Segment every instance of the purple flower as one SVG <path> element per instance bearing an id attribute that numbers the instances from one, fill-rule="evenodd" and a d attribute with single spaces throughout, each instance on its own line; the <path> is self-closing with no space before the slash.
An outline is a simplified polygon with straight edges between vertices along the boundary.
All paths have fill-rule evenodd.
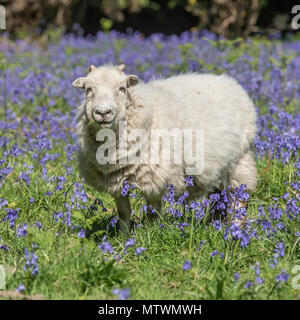
<path id="1" fill-rule="evenodd" d="M 195 185 L 193 183 L 193 176 L 188 176 L 186 177 L 185 178 L 185 184 L 187 187 Z"/>
<path id="2" fill-rule="evenodd" d="M 184 271 L 191 269 L 192 265 L 191 267 L 191 262 L 188 260 L 186 260 L 183 265 L 183 267 L 182 267 Z"/>
<path id="3" fill-rule="evenodd" d="M 256 282 L 259 284 L 263 284 L 265 280 L 264 279 L 260 277 L 256 277 Z"/>
<path id="4" fill-rule="evenodd" d="M 26 224 L 22 224 L 24 225 L 19 225 L 17 231 L 17 236 L 18 238 L 23 237 L 21 236 L 27 237 L 27 231 L 28 225 Z"/>
<path id="5" fill-rule="evenodd" d="M 18 177 L 21 183 L 24 182 L 25 182 L 26 186 L 29 186 L 30 182 L 30 177 L 28 173 L 29 172 L 21 171 Z"/>
<path id="6" fill-rule="evenodd" d="M 163 202 L 167 202 L 172 206 L 175 202 L 174 189 L 173 185 L 170 184 L 166 185 L 166 189 L 168 189 L 169 191 L 169 192 L 165 194 L 162 198 Z"/>
<path id="7" fill-rule="evenodd" d="M 215 220 L 214 222 L 213 220 L 213 226 L 219 231 L 221 231 L 222 227 L 221 228 L 221 224 L 219 220 Z"/>
<path id="8" fill-rule="evenodd" d="M 274 252 L 278 254 L 280 258 L 281 257 L 284 257 L 285 255 L 285 250 L 283 242 L 278 242 L 276 245 L 276 249 L 275 247 Z"/>
<path id="9" fill-rule="evenodd" d="M 24 268 L 24 270 L 28 270 L 27 269 L 31 271 L 32 275 L 37 275 L 39 271 L 39 269 L 37 263 L 38 258 L 36 254 L 32 251 L 29 252 L 27 248 L 25 246 L 24 250 L 26 261 Z"/>
<path id="10" fill-rule="evenodd" d="M 5 208 L 5 210 L 7 213 L 7 214 L 3 219 L 3 221 L 9 221 L 10 226 L 12 229 L 15 225 L 15 222 L 18 217 L 18 213 L 20 210 L 19 208 L 15 209 L 11 209 Z"/>
<path id="11" fill-rule="evenodd" d="M 8 205 L 8 201 L 5 199 L 0 199 L 0 209 L 3 207 Z"/>
<path id="12" fill-rule="evenodd" d="M 24 284 L 20 284 L 16 290 L 18 292 L 25 292 L 25 285 Z"/>
<path id="13" fill-rule="evenodd" d="M 245 285 L 244 287 L 245 289 L 249 289 L 253 287 L 253 282 L 252 281 L 248 281 Z"/>
<path id="14" fill-rule="evenodd" d="M 0 244 L 0 250 L 9 251 L 9 247 L 3 244 Z"/>
<path id="15" fill-rule="evenodd" d="M 118 296 L 117 299 L 118 300 L 128 300 L 130 296 L 130 290 L 129 288 L 127 289 L 113 289 L 112 292 L 113 294 Z"/>
<path id="16" fill-rule="evenodd" d="M 180 227 L 181 233 L 182 231 L 181 236 L 184 236 L 184 228 L 188 226 L 188 223 L 184 222 L 185 223 L 181 223 L 177 224 L 177 226 L 179 229 Z"/>
<path id="17" fill-rule="evenodd" d="M 108 225 L 109 228 L 109 226 L 113 228 L 116 224 L 118 220 L 118 216 L 114 216 L 110 221 Z"/>
<path id="18" fill-rule="evenodd" d="M 39 221 L 37 221 L 35 225 L 36 225 L 37 228 L 42 229 L 42 223 Z"/>
<path id="19" fill-rule="evenodd" d="M 103 253 L 108 253 L 113 254 L 114 249 L 113 248 L 111 244 L 107 241 L 105 237 L 104 236 L 103 241 L 98 247 Z"/>
<path id="20" fill-rule="evenodd" d="M 276 281 L 279 285 L 279 287 L 281 282 L 286 283 L 290 276 L 289 275 L 286 271 L 287 270 L 282 269 L 281 273 L 277 275 L 276 275 L 275 279 Z"/>
<path id="21" fill-rule="evenodd" d="M 281 219 L 282 215 L 282 213 L 281 208 L 279 208 L 277 203 L 273 204 L 272 204 L 268 207 L 268 211 L 270 219 L 273 220 L 277 221 Z"/>
<path id="22" fill-rule="evenodd" d="M 239 273 L 235 273 L 234 276 L 234 281 L 237 282 L 240 278 L 240 274 Z"/>
<path id="23" fill-rule="evenodd" d="M 78 233 L 77 236 L 78 234 L 78 238 L 85 238 L 86 237 L 85 232 L 82 228 Z"/>
<path id="24" fill-rule="evenodd" d="M 187 197 L 188 199 L 189 193 L 186 191 L 183 195 L 178 198 L 177 203 L 178 204 L 184 205 L 186 202 Z"/>
<path id="25" fill-rule="evenodd" d="M 135 238 L 130 238 L 130 240 L 129 238 L 125 244 L 124 248 L 124 252 L 127 252 L 127 250 L 130 246 L 131 247 L 135 245 Z"/>
<path id="26" fill-rule="evenodd" d="M 136 247 L 136 251 L 135 254 L 137 255 L 141 255 L 145 250 L 146 252 L 146 248 L 142 247 L 138 247 L 137 249 Z"/>
<path id="27" fill-rule="evenodd" d="M 251 266 L 251 269 L 254 269 L 255 271 L 256 276 L 259 276 L 260 274 L 260 269 L 258 261 L 255 265 L 256 266 Z"/>
<path id="28" fill-rule="evenodd" d="M 218 255 L 218 250 L 213 251 L 210 255 L 210 257 L 214 257 L 214 256 Z"/>
<path id="29" fill-rule="evenodd" d="M 129 184 L 129 183 L 126 179 L 123 183 L 123 185 L 121 193 L 123 197 L 127 196 L 130 190 L 135 188 L 135 186 L 131 184 Z"/>

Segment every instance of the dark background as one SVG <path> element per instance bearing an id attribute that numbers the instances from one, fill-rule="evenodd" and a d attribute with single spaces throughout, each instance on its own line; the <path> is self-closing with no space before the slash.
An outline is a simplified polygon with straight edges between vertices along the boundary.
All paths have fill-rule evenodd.
<path id="1" fill-rule="evenodd" d="M 7 28 L 11 35 L 17 35 L 20 30 L 30 32 L 35 31 L 42 32 L 51 27 L 59 27 L 68 32 L 73 31 L 75 22 L 80 25 L 85 34 L 95 34 L 100 30 L 108 31 L 114 29 L 123 32 L 139 31 L 146 36 L 156 32 L 167 34 L 178 34 L 187 30 L 198 30 L 207 29 L 219 35 L 231 38 L 239 36 L 245 37 L 254 33 L 260 33 L 271 34 L 277 31 L 281 31 L 283 35 L 291 30 L 290 24 L 292 16 L 291 9 L 299 1 L 281 0 L 148 0 L 24 0 L 0 0 L 0 4 L 5 5 L 7 18 Z"/>

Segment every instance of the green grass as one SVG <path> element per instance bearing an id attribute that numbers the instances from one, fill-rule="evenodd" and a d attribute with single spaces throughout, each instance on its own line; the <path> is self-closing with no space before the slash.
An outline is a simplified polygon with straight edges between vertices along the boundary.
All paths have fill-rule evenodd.
<path id="1" fill-rule="evenodd" d="M 64 195 L 64 191 L 71 190 L 78 177 L 76 162 L 74 162 L 74 174 L 68 176 L 63 190 L 55 193 L 51 196 L 44 196 L 45 192 L 54 189 L 55 183 L 44 183 L 38 178 L 40 171 L 38 165 L 31 176 L 31 184 L 27 187 L 17 181 L 18 169 L 12 172 L 2 190 L 1 198 L 9 199 L 9 208 L 20 208 L 20 216 L 17 223 L 25 222 L 29 225 L 27 237 L 16 238 L 16 231 L 2 222 L 0 226 L 2 242 L 10 246 L 11 250 L 7 253 L 0 250 L 0 263 L 8 268 L 7 289 L 14 290 L 22 283 L 26 284 L 26 293 L 35 294 L 41 293 L 48 299 L 111 299 L 116 297 L 112 294 L 112 288 L 131 288 L 131 299 L 297 299 L 300 291 L 292 288 L 290 279 L 279 287 L 273 278 L 284 269 L 290 273 L 293 266 L 300 264 L 298 239 L 293 234 L 299 230 L 299 224 L 284 218 L 284 224 L 289 228 L 290 233 L 283 231 L 276 235 L 276 239 L 266 238 L 263 231 L 259 232 L 260 240 L 252 240 L 248 248 L 240 248 L 239 243 L 235 241 L 224 241 L 224 231 L 216 231 L 211 223 L 194 223 L 185 228 L 185 234 L 182 238 L 180 229 L 176 227 L 176 223 L 185 221 L 187 217 L 177 220 L 167 215 L 163 216 L 152 225 L 146 222 L 139 228 L 135 227 L 136 247 L 144 247 L 148 249 L 140 256 L 135 255 L 132 247 L 119 261 L 113 260 L 111 255 L 102 253 L 98 248 L 101 238 L 106 232 L 106 224 L 111 216 L 111 210 L 107 212 L 95 211 L 88 214 L 86 210 L 71 210 L 73 215 L 72 220 L 74 224 L 80 224 L 87 229 L 94 229 L 87 239 L 79 239 L 77 235 L 78 229 L 72 230 L 64 224 L 55 222 L 52 216 L 53 212 L 63 211 L 64 204 L 69 197 Z M 288 187 L 283 184 L 295 174 L 293 166 L 284 167 L 274 161 L 258 160 L 258 167 L 260 175 L 258 187 L 249 204 L 248 215 L 253 218 L 257 213 L 257 209 L 261 204 L 265 207 L 272 202 L 272 197 L 279 197 Z M 38 256 L 39 274 L 35 277 L 28 271 L 22 270 L 25 263 L 23 247 L 29 248 L 33 242 L 39 246 L 35 251 Z M 126 237 L 114 230 L 108 233 L 108 239 L 118 252 L 123 252 Z M 279 259 L 276 268 L 269 267 L 275 246 L 279 240 L 285 244 L 285 257 Z M 64 156 L 62 151 L 62 156 L 48 166 L 50 173 L 57 176 L 66 172 L 61 160 Z M 105 206 L 110 209 L 114 209 L 114 201 L 109 195 L 99 194 L 86 186 L 87 193 L 103 200 Z M 261 285 L 255 283 L 255 272 L 251 268 L 257 261 L 260 265 L 261 275 L 266 281 Z M 143 201 L 133 199 L 132 204 L 137 213 Z M 192 265 L 190 270 L 183 271 L 182 267 L 185 260 L 190 260 Z M 224 260 L 218 256 L 210 257 L 210 253 L 215 250 L 224 253 Z M 245 283 L 250 280 L 254 282 L 254 286 L 248 290 L 244 288 Z M 36 221 L 40 221 L 43 226 L 42 231 L 33 226 Z M 241 277 L 239 281 L 234 281 L 234 273 L 240 273 Z M 206 241 L 201 249 L 197 250 L 202 239 Z M 34 204 L 29 203 L 30 196 L 35 198 Z M 92 205 L 93 201 L 88 198 L 88 204 Z M 108 261 L 102 261 L 105 255 Z"/>
<path id="2" fill-rule="evenodd" d="M 293 288 L 293 267 L 300 264 L 299 237 L 294 234 L 300 232 L 299 216 L 290 220 L 284 212 L 281 222 L 286 228 L 278 231 L 276 235 L 269 237 L 261 226 L 257 226 L 258 239 L 252 238 L 248 247 L 242 248 L 239 241 L 224 240 L 225 224 L 220 232 L 210 223 L 209 209 L 200 223 L 190 221 L 191 213 L 176 219 L 167 214 L 163 215 L 151 225 L 144 220 L 140 227 L 135 226 L 131 237 L 135 237 L 136 245 L 123 252 L 127 238 L 115 229 L 107 231 L 107 225 L 115 211 L 115 203 L 109 195 L 100 193 L 86 186 L 87 202 L 74 198 L 75 183 L 80 180 L 74 152 L 74 159 L 68 159 L 66 150 L 67 142 L 73 147 L 74 141 L 70 133 L 74 131 L 73 126 L 58 115 L 53 129 L 50 119 L 41 122 L 35 118 L 39 113 L 36 106 L 47 106 L 47 113 L 54 117 L 59 111 L 71 118 L 72 107 L 64 100 L 64 92 L 59 91 L 49 94 L 51 88 L 57 88 L 58 84 L 49 81 L 44 87 L 39 84 L 33 103 L 24 100 L 22 104 L 8 102 L 7 107 L 15 111 L 17 117 L 26 116 L 33 121 L 36 129 L 30 132 L 27 124 L 21 123 L 17 129 L 0 131 L 0 137 L 11 138 L 7 150 L 15 143 L 28 150 L 23 155 L 7 157 L 6 165 L 14 168 L 0 188 L 0 199 L 8 199 L 8 206 L 0 208 L 0 245 L 7 245 L 10 251 L 0 250 L 0 264 L 7 269 L 6 289 L 13 292 L 21 283 L 26 286 L 25 294 L 41 294 L 47 299 L 116 299 L 111 290 L 115 288 L 130 288 L 130 299 L 299 299 L 300 289 Z M 277 202 L 284 211 L 288 202 L 280 197 L 288 191 L 291 197 L 297 198 L 299 208 L 299 195 L 290 186 L 296 179 L 295 156 L 285 167 L 277 160 L 265 157 L 256 159 L 259 176 L 258 185 L 249 202 L 248 215 L 250 219 L 256 219 L 260 205 L 267 211 L 268 206 Z M 22 78 L 32 71 L 35 75 L 48 69 L 53 78 L 61 76 L 68 89 L 71 85 L 70 69 L 87 64 L 85 48 L 80 48 L 84 58 L 71 64 L 72 59 L 65 59 L 63 64 L 55 64 L 57 49 L 41 53 L 16 51 L 4 65 L 13 75 L 18 65 L 26 67 L 18 77 Z M 42 167 L 39 162 L 45 151 L 40 153 L 37 159 L 32 158 L 37 149 L 29 150 L 28 138 L 36 138 L 36 134 L 45 132 L 54 146 L 49 154 L 60 153 L 55 160 L 46 162 L 48 181 L 42 179 Z M 227 57 L 230 65 L 236 61 L 239 55 L 248 52 L 254 59 L 244 58 L 251 66 L 250 70 L 257 70 L 261 42 L 232 44 Z M 23 270 L 26 263 L 24 247 L 34 251 L 38 258 L 39 273 L 35 276 L 28 270 Z M 180 47 L 183 61 L 174 67 L 174 72 L 183 72 L 189 68 L 187 56 L 191 47 L 187 44 Z M 276 268 L 269 267 L 276 245 L 279 241 L 285 245 L 285 255 L 279 258 Z M 76 207 L 76 201 L 88 208 L 94 203 L 93 198 L 100 198 L 109 211 L 93 211 Z M 294 116 L 299 108 L 298 99 L 291 97 L 290 101 L 278 106 Z M 98 247 L 105 235 L 114 248 L 116 259 L 110 254 L 103 254 Z M 70 210 L 73 228 L 53 218 L 53 214 Z M 9 209 L 19 209 L 15 227 L 11 228 L 7 222 L 2 222 Z M 20 172 L 29 170 L 24 165 L 34 165 L 29 185 L 20 182 L 18 178 Z M 269 114 L 269 105 L 266 96 L 255 101 L 261 114 Z M 227 70 L 211 63 L 211 67 L 203 60 L 204 71 L 219 73 Z M 138 221 L 140 209 L 144 203 L 142 199 L 130 199 Z M 277 284 L 275 278 L 284 269 L 291 275 L 286 283 Z M 16 228 L 24 223 L 28 224 L 27 237 L 17 237 Z M 63 176 L 67 177 L 62 189 L 55 191 L 57 184 L 51 177 Z M 256 283 L 255 269 L 250 268 L 258 262 L 260 267 L 260 277 L 265 279 L 263 284 Z M 189 223 L 183 237 L 177 224 L 185 221 Z M 50 136 L 54 129 L 67 136 L 56 139 Z M 272 54 L 271 42 L 266 40 L 264 44 L 270 49 L 264 51 L 267 57 Z M 146 251 L 139 257 L 135 254 L 135 247 L 145 247 Z M 192 269 L 184 271 L 182 267 L 186 260 L 191 260 Z M 78 239 L 78 232 L 82 228 L 86 229 L 87 238 Z M 224 254 L 224 258 L 209 255 L 216 250 Z M 245 290 L 245 284 L 249 281 L 254 282 L 251 288 Z M 94 44 L 94 55 L 99 54 L 98 44 Z M 225 58 L 218 52 L 210 51 L 220 59 Z M 42 230 L 35 227 L 37 221 L 42 223 Z M 69 55 L 80 49 L 70 47 Z M 0 161 L 6 149 L 0 148 Z M 239 281 L 233 281 L 236 273 L 240 274 Z M 74 171 L 67 175 L 67 167 L 72 167 Z M 72 204 L 73 208 L 67 209 L 64 203 Z M 212 45 L 218 45 L 222 47 L 222 42 L 215 41 Z M 270 77 L 271 65 L 265 77 Z M 141 71 L 149 66 L 141 64 Z M 110 48 L 110 42 L 102 45 Z M 51 190 L 52 196 L 44 195 Z M 30 81 L 27 90 L 31 93 Z M 201 249 L 197 250 L 204 239 Z M 54 106 L 49 102 L 55 100 Z M 30 203 L 31 196 L 35 202 Z M 27 132 L 29 137 L 23 135 Z"/>

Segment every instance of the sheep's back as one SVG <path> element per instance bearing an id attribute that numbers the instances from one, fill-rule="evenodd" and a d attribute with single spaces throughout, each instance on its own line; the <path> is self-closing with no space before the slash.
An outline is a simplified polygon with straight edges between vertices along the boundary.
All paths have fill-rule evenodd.
<path id="1" fill-rule="evenodd" d="M 217 185 L 222 184 L 222 180 L 226 173 L 232 169 L 243 153 L 247 151 L 255 135 L 256 129 L 256 113 L 252 102 L 242 87 L 233 79 L 225 75 L 191 74 L 177 76 L 162 80 L 155 80 L 145 85 L 137 86 L 135 94 L 143 99 L 143 105 L 151 109 L 153 113 L 153 121 L 152 128 L 204 129 L 204 169 L 199 179 L 201 185 Z"/>

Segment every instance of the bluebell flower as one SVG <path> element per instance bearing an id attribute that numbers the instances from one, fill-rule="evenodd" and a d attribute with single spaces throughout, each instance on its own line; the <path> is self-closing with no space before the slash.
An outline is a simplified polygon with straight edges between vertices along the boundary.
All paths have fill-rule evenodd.
<path id="1" fill-rule="evenodd" d="M 39 221 L 37 221 L 35 225 L 36 225 L 37 228 L 42 229 L 42 223 Z"/>
<path id="2" fill-rule="evenodd" d="M 123 183 L 123 185 L 121 193 L 124 198 L 126 195 L 128 195 L 129 191 L 130 191 L 131 187 L 128 181 L 126 179 Z"/>
<path id="3" fill-rule="evenodd" d="M 98 247 L 103 253 L 108 253 L 113 254 L 113 252 L 114 250 L 112 245 L 104 238 L 102 242 Z"/>
<path id="4" fill-rule="evenodd" d="M 234 281 L 237 282 L 240 278 L 240 274 L 239 273 L 235 273 L 234 276 Z"/>
<path id="5" fill-rule="evenodd" d="M 221 228 L 221 224 L 219 220 L 216 220 L 212 222 L 214 227 L 219 231 L 221 231 L 222 227 Z"/>
<path id="6" fill-rule="evenodd" d="M 276 245 L 276 249 L 275 247 L 274 252 L 278 254 L 280 258 L 281 257 L 284 257 L 285 255 L 285 250 L 283 242 L 278 242 Z"/>
<path id="7" fill-rule="evenodd" d="M 9 221 L 9 224 L 12 229 L 15 225 L 15 222 L 18 217 L 18 213 L 20 210 L 19 208 L 15 209 L 11 209 L 5 208 L 5 212 L 7 212 L 6 216 L 3 219 L 4 223 L 5 221 Z"/>
<path id="8" fill-rule="evenodd" d="M 134 246 L 135 244 L 135 239 L 134 237 L 129 239 L 128 239 L 126 243 L 125 242 L 124 251 L 126 253 L 128 248 Z"/>
<path id="9" fill-rule="evenodd" d="M 265 280 L 264 279 L 260 277 L 256 277 L 256 282 L 259 284 L 263 284 Z"/>
<path id="10" fill-rule="evenodd" d="M 130 296 L 130 289 L 113 289 L 112 292 L 113 294 L 118 296 L 117 299 L 118 300 L 128 300 Z"/>
<path id="11" fill-rule="evenodd" d="M 24 284 L 20 284 L 16 290 L 18 292 L 25 292 L 25 285 Z"/>
<path id="12" fill-rule="evenodd" d="M 3 207 L 8 205 L 8 201 L 5 199 L 0 199 L 0 209 Z"/>
<path id="13" fill-rule="evenodd" d="M 290 276 L 289 275 L 286 271 L 287 270 L 282 269 L 281 273 L 277 275 L 276 275 L 275 279 L 276 281 L 279 285 L 279 287 L 281 283 L 286 283 Z"/>
<path id="14" fill-rule="evenodd" d="M 85 238 L 86 237 L 85 232 L 82 228 L 78 233 L 77 236 L 78 234 L 78 238 Z"/>
<path id="15" fill-rule="evenodd" d="M 188 226 L 189 224 L 185 222 L 183 223 L 181 223 L 177 224 L 177 226 L 179 229 L 180 227 L 181 233 L 182 231 L 181 236 L 184 236 L 184 228 Z"/>
<path id="16" fill-rule="evenodd" d="M 9 247 L 3 244 L 0 244 L 0 250 L 9 251 Z"/>
<path id="17" fill-rule="evenodd" d="M 24 250 L 26 261 L 24 268 L 24 270 L 30 269 L 29 270 L 31 271 L 32 275 L 37 275 L 39 271 L 39 269 L 37 263 L 38 258 L 36 254 L 32 251 L 29 252 L 27 248 L 25 246 Z"/>
<path id="18" fill-rule="evenodd" d="M 195 185 L 193 183 L 193 176 L 186 176 L 185 179 L 185 184 L 187 187 Z"/>
<path id="19" fill-rule="evenodd" d="M 136 249 L 135 255 L 136 253 L 136 255 L 140 255 L 147 249 L 143 247 L 139 247 L 137 248 Z"/>
<path id="20" fill-rule="evenodd" d="M 192 265 L 191 267 L 191 262 L 188 260 L 186 260 L 183 265 L 183 267 L 182 267 L 184 271 L 190 269 L 191 269 Z"/>
<path id="21" fill-rule="evenodd" d="M 218 255 L 218 250 L 213 251 L 211 254 L 210 252 L 210 257 L 214 257 L 214 256 Z"/>
<path id="22" fill-rule="evenodd" d="M 253 282 L 252 281 L 248 281 L 245 285 L 244 287 L 245 289 L 249 289 L 253 287 Z"/>
<path id="23" fill-rule="evenodd" d="M 17 236 L 18 238 L 23 236 L 26 237 L 27 237 L 27 233 L 28 235 L 27 231 L 28 225 L 26 224 L 22 224 L 24 225 L 19 225 L 17 229 Z"/>

